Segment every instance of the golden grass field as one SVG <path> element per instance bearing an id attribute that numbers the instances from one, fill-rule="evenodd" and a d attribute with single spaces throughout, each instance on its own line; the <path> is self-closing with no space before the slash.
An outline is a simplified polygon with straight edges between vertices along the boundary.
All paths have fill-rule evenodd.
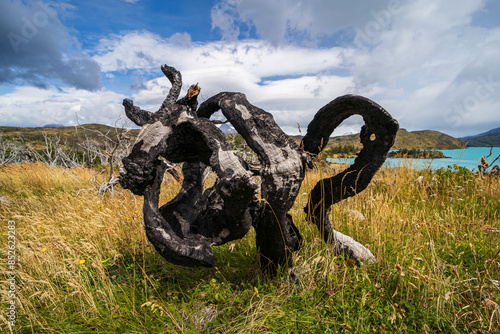
<path id="1" fill-rule="evenodd" d="M 335 228 L 369 247 L 378 259 L 375 265 L 360 266 L 333 254 L 330 247 L 323 243 L 315 227 L 307 223 L 303 211 L 309 191 L 319 179 L 334 174 L 334 167 L 325 166 L 309 171 L 291 213 L 305 240 L 305 247 L 294 254 L 294 267 L 272 278 L 261 277 L 257 261 L 253 230 L 241 240 L 216 248 L 217 268 L 185 268 L 170 264 L 158 255 L 145 236 L 142 224 L 142 199 L 117 186 L 112 194 L 98 195 L 94 183 L 107 176 L 85 168 L 63 169 L 37 163 L 0 166 L 0 214 L 2 225 L 2 254 L 6 269 L 1 288 L 2 304 L 1 331 L 8 333 L 500 333 L 500 178 L 458 170 L 418 171 L 405 168 L 381 169 L 365 191 L 332 207 L 331 220 Z M 8 326 L 7 311 L 9 286 L 7 265 L 9 221 L 15 222 L 16 282 L 16 326 Z M 163 184 L 161 203 L 165 203 L 176 195 L 181 184 L 168 177 Z"/>

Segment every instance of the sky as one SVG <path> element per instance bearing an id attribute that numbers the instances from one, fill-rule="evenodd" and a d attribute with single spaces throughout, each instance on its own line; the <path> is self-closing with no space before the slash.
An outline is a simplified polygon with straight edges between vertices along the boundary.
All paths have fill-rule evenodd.
<path id="1" fill-rule="evenodd" d="M 478 134 L 500 126 L 500 0 L 189 0 L 88 0 L 84 1 L 2 0 L 0 4 L 0 125 L 34 127 L 54 123 L 68 126 L 91 123 L 132 126 L 125 118 L 122 100 L 129 97 L 140 108 L 157 111 L 171 86 L 160 70 L 162 64 L 173 66 L 182 73 L 184 93 L 191 84 L 198 83 L 201 88 L 200 102 L 222 91 L 243 92 L 251 103 L 271 113 L 284 131 L 289 134 L 305 133 L 308 124 L 321 107 L 342 94 L 357 94 L 370 98 L 385 108 L 406 130 L 437 130 L 456 137 Z M 359 132 L 363 122 L 360 116 L 353 116 L 340 125 L 333 135 Z"/>

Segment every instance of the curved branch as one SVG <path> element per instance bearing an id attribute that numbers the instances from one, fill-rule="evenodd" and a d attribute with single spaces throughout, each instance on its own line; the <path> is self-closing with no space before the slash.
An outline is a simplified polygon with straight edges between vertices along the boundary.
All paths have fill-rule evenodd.
<path id="1" fill-rule="evenodd" d="M 171 221 L 167 221 L 160 212 L 158 208 L 161 185 L 167 164 L 161 164 L 156 170 L 154 181 L 152 185 L 148 186 L 144 193 L 144 205 L 143 210 L 145 231 L 149 241 L 152 243 L 159 254 L 172 263 L 185 266 L 200 266 L 211 267 L 215 265 L 215 258 L 209 243 L 200 236 L 196 238 L 183 238 L 182 234 L 179 235 L 179 224 L 177 220 Z"/>
<path id="2" fill-rule="evenodd" d="M 124 99 L 123 101 L 123 105 L 125 109 L 126 115 L 129 119 L 139 126 L 143 126 L 144 125 L 152 122 L 153 116 L 154 114 L 148 111 L 142 109 L 138 107 L 134 106 L 133 101 L 129 99 Z"/>
<path id="3" fill-rule="evenodd" d="M 310 193 L 308 204 L 304 209 L 310 219 L 315 223 L 322 234 L 325 241 L 333 243 L 342 238 L 336 237 L 338 232 L 334 231 L 328 217 L 332 205 L 349 197 L 353 196 L 366 188 L 375 174 L 385 161 L 387 153 L 394 143 L 395 138 L 399 125 L 381 106 L 366 98 L 354 95 L 345 95 L 334 100 L 319 110 L 308 127 L 307 133 L 302 142 L 304 149 L 316 155 L 327 145 L 330 135 L 339 124 L 350 116 L 357 114 L 363 117 L 365 124 L 361 130 L 360 137 L 363 147 L 352 165 L 344 171 L 332 177 L 319 181 Z M 340 248 L 345 254 L 345 246 Z"/>
<path id="4" fill-rule="evenodd" d="M 168 79 L 171 82 L 172 86 L 166 98 L 162 104 L 162 108 L 168 107 L 167 106 L 175 103 L 179 96 L 180 92 L 182 88 L 182 77 L 181 73 L 174 68 L 169 66 L 165 64 L 161 66 L 161 70 Z"/>

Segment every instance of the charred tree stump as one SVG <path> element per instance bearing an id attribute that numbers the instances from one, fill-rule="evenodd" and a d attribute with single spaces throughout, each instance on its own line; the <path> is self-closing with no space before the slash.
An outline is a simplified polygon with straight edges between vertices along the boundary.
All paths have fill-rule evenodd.
<path id="1" fill-rule="evenodd" d="M 354 114 L 360 114 L 366 123 L 361 132 L 362 150 L 352 166 L 338 175 L 320 181 L 312 191 L 306 209 L 308 219 L 317 225 L 325 241 L 333 244 L 336 253 L 349 256 L 358 261 L 373 260 L 373 255 L 362 245 L 334 230 L 327 216 L 332 205 L 365 189 L 373 176 L 383 163 L 396 135 L 398 124 L 383 108 L 363 97 L 351 95 L 338 98 L 321 109 L 310 124 L 301 146 L 296 143 L 281 130 L 269 113 L 250 104 L 243 93 L 222 92 L 208 99 L 197 108 L 200 88 L 196 85 L 191 86 L 186 96 L 178 100 L 182 84 L 182 74 L 173 68 L 163 64 L 162 70 L 173 86 L 157 113 L 145 111 L 133 105 L 131 100 L 125 99 L 123 103 L 127 117 L 142 128 L 130 155 L 124 159 L 120 179 L 122 186 L 139 195 L 144 195 L 144 223 L 147 237 L 161 255 L 171 263 L 187 266 L 215 266 L 215 258 L 211 247 L 242 238 L 253 225 L 256 231 L 256 240 L 261 268 L 265 272 L 274 274 L 279 266 L 292 266 L 291 254 L 300 248 L 302 238 L 289 213 L 299 191 L 307 166 L 312 167 L 311 155 L 317 154 L 325 147 L 332 132 L 343 120 Z M 219 109 L 259 158 L 260 165 L 257 170 L 235 155 L 225 136 L 208 118 Z M 160 187 L 167 167 L 163 159 L 176 163 L 183 163 L 184 180 L 178 196 L 159 208 Z M 203 190 L 203 174 L 209 166 L 219 178 L 211 188 Z M 255 173 L 261 177 L 260 193 L 254 177 Z"/>

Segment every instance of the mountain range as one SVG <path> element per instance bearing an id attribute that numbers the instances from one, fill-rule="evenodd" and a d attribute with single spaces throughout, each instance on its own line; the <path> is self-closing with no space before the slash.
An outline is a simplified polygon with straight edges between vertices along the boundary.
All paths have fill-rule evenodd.
<path id="1" fill-rule="evenodd" d="M 466 143 L 467 147 L 489 147 L 493 146 L 497 147 L 500 146 L 500 127 L 495 128 L 486 132 L 471 136 L 463 137 L 459 139 L 463 142 Z"/>
<path id="2" fill-rule="evenodd" d="M 500 132 L 500 127 L 493 129 L 490 130 L 479 134 L 468 136 L 462 137 L 458 139 L 471 139 L 483 136 L 494 133 Z"/>

